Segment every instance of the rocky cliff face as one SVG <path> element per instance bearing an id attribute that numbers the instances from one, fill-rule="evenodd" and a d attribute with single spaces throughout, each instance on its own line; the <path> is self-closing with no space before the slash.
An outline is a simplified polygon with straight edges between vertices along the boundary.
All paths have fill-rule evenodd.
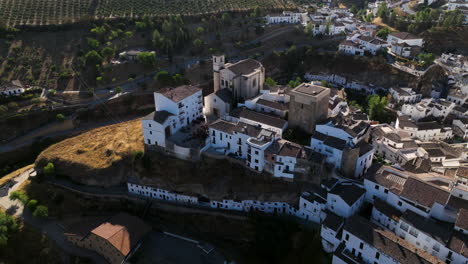
<path id="1" fill-rule="evenodd" d="M 448 76 L 443 68 L 437 65 L 429 69 L 424 75 L 410 83 L 410 87 L 414 87 L 417 91 L 421 92 L 424 97 L 429 97 L 431 96 L 431 92 L 433 88 L 433 84 L 437 83 L 441 83 L 446 84 L 448 80 Z"/>

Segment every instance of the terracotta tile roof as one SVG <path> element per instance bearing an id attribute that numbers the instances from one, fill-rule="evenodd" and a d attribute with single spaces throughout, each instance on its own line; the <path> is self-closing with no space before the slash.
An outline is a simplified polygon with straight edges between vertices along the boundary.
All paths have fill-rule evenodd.
<path id="1" fill-rule="evenodd" d="M 381 228 L 359 216 L 353 216 L 348 219 L 345 225 L 344 229 L 355 236 L 377 249 L 381 253 L 393 258 L 399 263 L 425 264 L 430 263 L 444 263 L 437 259 L 437 258 L 422 250 L 418 249 L 404 240 L 398 237 L 392 232 Z"/>
<path id="2" fill-rule="evenodd" d="M 366 193 L 364 189 L 353 184 L 346 185 L 344 184 L 339 184 L 330 191 L 330 193 L 337 195 L 343 199 L 349 206 L 351 206 Z"/>
<path id="3" fill-rule="evenodd" d="M 436 202 L 442 205 L 445 205 L 449 199 L 450 193 L 445 190 L 441 189 L 430 183 L 422 181 L 412 177 L 409 177 L 406 181 L 403 187 L 402 191 L 400 195 L 405 198 L 427 207 L 431 208 Z"/>
<path id="4" fill-rule="evenodd" d="M 257 112 L 247 109 L 243 109 L 241 113 L 240 112 L 240 117 L 249 120 L 264 124 L 277 128 L 284 128 L 287 122 L 286 120 L 273 116 L 262 113 Z"/>
<path id="5" fill-rule="evenodd" d="M 455 224 L 455 226 L 459 227 L 465 230 L 468 230 L 468 209 L 460 209 L 458 213 L 457 218 Z"/>
<path id="6" fill-rule="evenodd" d="M 413 39 L 420 39 L 420 38 L 410 33 L 406 32 L 392 32 L 394 33 L 390 33 L 390 35 L 396 37 L 400 39 L 406 40 Z"/>
<path id="7" fill-rule="evenodd" d="M 153 120 L 158 123 L 162 124 L 171 116 L 173 116 L 173 114 L 169 112 L 165 111 L 156 111 L 158 112 L 153 112 L 142 118 L 144 120 Z"/>
<path id="8" fill-rule="evenodd" d="M 175 102 L 179 102 L 184 99 L 202 90 L 198 86 L 188 85 L 183 85 L 174 88 L 170 87 L 164 89 L 158 92 L 159 93 L 163 95 L 169 99 Z"/>
<path id="9" fill-rule="evenodd" d="M 252 59 L 245 59 L 233 64 L 228 65 L 225 67 L 234 73 L 234 74 L 239 75 L 247 75 L 252 73 L 258 68 L 262 67 L 262 65 L 259 61 Z"/>
<path id="10" fill-rule="evenodd" d="M 106 240 L 118 250 L 123 256 L 127 256 L 131 251 L 138 243 L 151 229 L 151 227 L 137 217 L 124 213 L 119 213 L 111 218 L 107 221 L 90 232 Z"/>

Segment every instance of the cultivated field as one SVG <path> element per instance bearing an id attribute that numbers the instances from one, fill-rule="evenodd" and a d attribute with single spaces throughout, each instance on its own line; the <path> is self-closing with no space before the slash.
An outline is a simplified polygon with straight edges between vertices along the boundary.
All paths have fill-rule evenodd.
<path id="1" fill-rule="evenodd" d="M 193 15 L 215 13 L 225 11 L 235 11 L 251 9 L 257 7 L 270 9 L 294 7 L 293 1 L 285 0 L 175 0 L 0 0 L 0 21 L 10 25 L 43 25 L 60 24 L 79 21 L 84 19 L 101 18 L 130 17 L 155 16 L 162 16 L 175 14 L 188 15 Z"/>

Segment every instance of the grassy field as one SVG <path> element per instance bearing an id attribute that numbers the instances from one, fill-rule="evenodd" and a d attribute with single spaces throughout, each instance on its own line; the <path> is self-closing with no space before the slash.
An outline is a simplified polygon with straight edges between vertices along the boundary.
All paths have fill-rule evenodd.
<path id="1" fill-rule="evenodd" d="M 60 24 L 80 21 L 84 19 L 101 18 L 128 17 L 157 16 L 162 16 L 174 14 L 189 15 L 195 15 L 221 12 L 224 11 L 238 11 L 251 9 L 257 7 L 270 9 L 294 7 L 293 3 L 287 0 L 232 0 L 228 1 L 222 0 L 168 0 L 97 0 L 0 0 L 0 19 L 10 25 L 43 25 Z"/>

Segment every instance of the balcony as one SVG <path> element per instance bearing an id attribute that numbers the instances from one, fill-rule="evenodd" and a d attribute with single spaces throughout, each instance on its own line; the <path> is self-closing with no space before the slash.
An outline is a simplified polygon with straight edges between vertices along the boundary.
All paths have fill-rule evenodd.
<path id="1" fill-rule="evenodd" d="M 183 103 L 179 103 L 178 106 L 180 108 L 184 107 L 185 105 Z"/>

